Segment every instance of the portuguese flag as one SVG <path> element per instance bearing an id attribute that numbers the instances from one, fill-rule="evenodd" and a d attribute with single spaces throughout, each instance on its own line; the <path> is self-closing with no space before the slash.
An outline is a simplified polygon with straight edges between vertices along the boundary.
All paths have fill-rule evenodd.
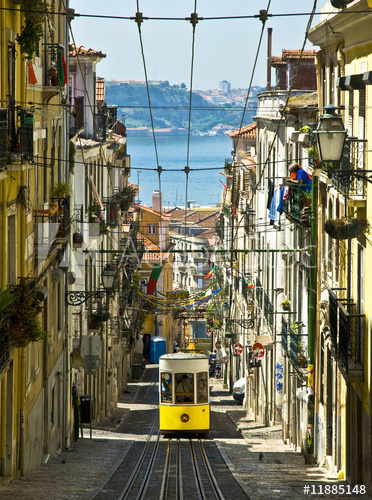
<path id="1" fill-rule="evenodd" d="M 147 286 L 147 294 L 150 295 L 154 295 L 155 290 L 158 279 L 161 273 L 162 269 L 163 266 L 158 264 L 154 264 Z"/>
<path id="2" fill-rule="evenodd" d="M 63 50 L 62 49 L 58 49 L 57 57 L 58 67 L 59 78 L 60 86 L 63 87 L 67 82 L 67 67 L 65 59 Z"/>

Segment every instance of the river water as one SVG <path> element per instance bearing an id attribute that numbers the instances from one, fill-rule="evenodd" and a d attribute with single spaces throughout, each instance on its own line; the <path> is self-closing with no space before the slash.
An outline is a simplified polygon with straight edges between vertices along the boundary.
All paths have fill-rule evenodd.
<path id="1" fill-rule="evenodd" d="M 189 162 L 190 172 L 188 176 L 187 189 L 187 201 L 196 203 L 202 206 L 214 206 L 221 202 L 223 187 L 221 181 L 226 183 L 224 176 L 218 172 L 223 171 L 225 159 L 231 159 L 232 140 L 224 135 L 221 136 L 190 136 Z M 156 136 L 156 142 L 159 164 L 163 169 L 160 179 L 163 202 L 163 207 L 172 206 L 185 207 L 186 191 L 186 175 L 183 170 L 187 163 L 187 136 Z M 159 189 L 159 179 L 153 137 L 131 137 L 128 132 L 127 145 L 127 151 L 131 158 L 131 175 L 130 182 L 140 186 L 140 192 L 136 200 L 143 205 L 152 206 L 152 192 Z"/>

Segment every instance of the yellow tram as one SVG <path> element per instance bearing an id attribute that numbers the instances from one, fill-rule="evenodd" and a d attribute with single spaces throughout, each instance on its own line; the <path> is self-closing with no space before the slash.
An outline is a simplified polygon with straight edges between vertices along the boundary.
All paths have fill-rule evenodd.
<path id="1" fill-rule="evenodd" d="M 209 361 L 206 355 L 195 353 L 178 353 L 162 355 L 159 359 L 159 370 L 160 374 L 159 389 L 160 394 L 159 411 L 159 425 L 161 434 L 184 433 L 194 433 L 207 434 L 210 428 L 209 378 Z"/>

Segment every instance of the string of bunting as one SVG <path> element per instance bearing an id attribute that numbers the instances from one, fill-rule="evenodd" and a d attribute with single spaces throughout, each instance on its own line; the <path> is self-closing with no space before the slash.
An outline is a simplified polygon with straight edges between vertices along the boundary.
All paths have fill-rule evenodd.
<path id="1" fill-rule="evenodd" d="M 213 297 L 219 293 L 223 289 L 220 288 L 211 293 L 207 295 L 207 294 L 217 282 L 213 282 L 201 291 L 184 299 L 176 298 L 173 299 L 157 297 L 139 292 L 138 291 L 138 295 L 145 300 L 157 306 L 169 309 L 182 308 L 188 308 L 201 303 L 209 301 Z M 163 297 L 165 295 L 159 294 Z"/>

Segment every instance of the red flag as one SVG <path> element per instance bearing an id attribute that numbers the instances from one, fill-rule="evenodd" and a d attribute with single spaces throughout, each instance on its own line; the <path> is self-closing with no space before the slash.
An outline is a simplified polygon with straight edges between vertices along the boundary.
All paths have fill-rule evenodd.
<path id="1" fill-rule="evenodd" d="M 28 83 L 32 84 L 36 84 L 37 82 L 37 80 L 34 72 L 33 65 L 31 61 L 28 61 Z"/>
<path id="2" fill-rule="evenodd" d="M 62 62 L 64 75 L 63 84 L 64 86 L 67 82 L 67 66 L 66 64 L 64 52 L 62 54 Z"/>
<path id="3" fill-rule="evenodd" d="M 232 216 L 236 216 L 236 206 L 235 204 L 232 212 Z"/>
<path id="4" fill-rule="evenodd" d="M 225 191 L 227 191 L 227 187 L 220 179 L 220 183 L 221 182 L 223 186 Z"/>

